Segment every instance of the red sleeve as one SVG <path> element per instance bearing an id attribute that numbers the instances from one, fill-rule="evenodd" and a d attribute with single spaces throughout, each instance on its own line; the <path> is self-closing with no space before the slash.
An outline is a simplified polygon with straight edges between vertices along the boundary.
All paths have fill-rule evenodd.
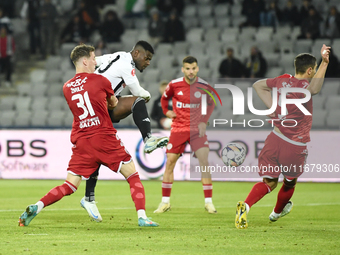
<path id="1" fill-rule="evenodd" d="M 109 98 L 113 95 L 114 95 L 114 91 L 113 90 L 110 82 L 106 77 L 99 75 L 98 76 L 102 77 L 103 81 L 104 82 L 100 82 L 103 84 L 103 88 L 106 93 L 108 99 Z"/>
<path id="2" fill-rule="evenodd" d="M 163 94 L 161 98 L 161 104 L 164 115 L 166 115 L 166 114 L 168 110 L 169 101 L 173 96 L 174 93 L 171 81 L 167 86 L 164 93 Z"/>
<path id="3" fill-rule="evenodd" d="M 277 79 L 278 78 L 268 78 L 266 81 L 267 86 L 271 88 L 276 87 Z"/>

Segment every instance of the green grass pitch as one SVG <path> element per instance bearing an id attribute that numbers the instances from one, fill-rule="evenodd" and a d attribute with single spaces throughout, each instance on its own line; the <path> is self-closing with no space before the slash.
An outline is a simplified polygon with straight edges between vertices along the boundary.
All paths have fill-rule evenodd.
<path id="1" fill-rule="evenodd" d="M 92 222 L 84 209 L 80 207 L 79 202 L 84 193 L 85 182 L 83 181 L 77 192 L 46 208 L 34 219 L 28 227 L 18 227 L 18 218 L 28 204 L 35 203 L 52 188 L 64 182 L 57 180 L 0 180 L 1 205 L 0 210 L 0 255 L 17 254 L 162 254 L 340 254 L 340 185 L 336 183 L 298 183 L 293 197 L 294 207 L 290 214 L 274 223 L 269 222 L 268 217 L 274 206 L 279 187 L 253 206 L 248 216 L 249 228 L 245 230 L 236 229 L 234 225 L 235 207 L 238 200 L 244 200 L 254 183 L 230 182 L 214 182 L 213 200 L 219 214 L 211 215 L 205 212 L 202 185 L 198 182 L 174 182 L 171 200 L 172 211 L 162 214 L 153 214 L 161 199 L 161 181 L 143 181 L 146 192 L 146 214 L 161 225 L 157 228 L 141 228 L 137 226 L 137 216 L 130 196 L 128 184 L 124 181 L 98 181 L 96 199 L 103 219 L 102 223 Z"/>

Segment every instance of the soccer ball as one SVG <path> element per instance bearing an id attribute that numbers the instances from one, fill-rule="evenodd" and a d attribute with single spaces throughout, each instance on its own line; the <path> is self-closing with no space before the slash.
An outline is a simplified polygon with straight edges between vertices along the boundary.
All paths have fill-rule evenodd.
<path id="1" fill-rule="evenodd" d="M 221 158 L 225 165 L 228 166 L 232 166 L 236 167 L 240 165 L 244 162 L 246 155 L 246 150 L 242 144 L 238 143 L 229 143 L 222 149 L 221 154 Z"/>

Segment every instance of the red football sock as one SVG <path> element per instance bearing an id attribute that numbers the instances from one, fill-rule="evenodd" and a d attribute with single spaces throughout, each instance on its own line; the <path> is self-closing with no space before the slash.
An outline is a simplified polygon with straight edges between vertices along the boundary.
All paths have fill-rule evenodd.
<path id="1" fill-rule="evenodd" d="M 130 190 L 132 199 L 135 204 L 136 210 L 145 210 L 145 193 L 144 188 L 140 180 L 139 175 L 137 172 L 128 177 L 127 180 L 130 186 Z"/>
<path id="2" fill-rule="evenodd" d="M 244 202 L 248 204 L 249 206 L 249 208 L 257 202 L 268 193 L 271 192 L 271 188 L 265 183 L 263 182 L 259 182 L 255 184 Z"/>
<path id="3" fill-rule="evenodd" d="M 58 201 L 64 197 L 65 196 L 70 195 L 76 191 L 77 189 L 78 188 L 66 180 L 65 183 L 50 190 L 44 197 L 39 200 L 44 203 L 44 207 L 45 207 L 54 203 Z"/>
<path id="4" fill-rule="evenodd" d="M 203 189 L 205 198 L 212 198 L 212 194 L 213 188 L 212 184 L 203 184 Z"/>
<path id="5" fill-rule="evenodd" d="M 171 182 L 162 182 L 162 196 L 165 197 L 170 197 L 171 194 L 172 184 Z"/>
<path id="6" fill-rule="evenodd" d="M 295 188 L 295 185 L 294 187 L 290 187 L 286 186 L 283 182 L 283 184 L 278 194 L 277 202 L 275 207 L 274 210 L 275 213 L 281 213 L 286 204 L 288 203 L 292 196 L 294 192 Z"/>

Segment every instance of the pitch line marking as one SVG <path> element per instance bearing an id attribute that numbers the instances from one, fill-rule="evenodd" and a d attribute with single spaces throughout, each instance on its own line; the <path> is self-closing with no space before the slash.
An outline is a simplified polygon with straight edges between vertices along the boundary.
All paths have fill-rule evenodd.
<path id="1" fill-rule="evenodd" d="M 294 207 L 309 206 L 316 206 L 335 205 L 340 205 L 340 203 L 311 203 L 307 204 L 294 204 Z M 66 208 L 50 209 L 48 208 L 43 211 L 80 211 L 84 209 L 80 208 L 69 208 L 71 209 Z M 100 208 L 100 210 L 128 210 L 136 208 L 134 207 L 118 207 L 114 208 Z M 0 212 L 21 212 L 22 210 L 23 209 L 17 210 L 19 209 L 10 209 L 6 210 L 0 210 Z M 203 207 L 199 207 L 195 206 L 197 207 L 177 207 L 175 208 L 184 209 L 192 209 L 201 208 Z M 255 206 L 258 207 L 273 207 L 273 204 L 269 204 L 259 205 L 259 204 Z M 233 208 L 236 206 L 214 206 L 217 208 L 225 208 L 225 207 L 229 208 Z"/>

